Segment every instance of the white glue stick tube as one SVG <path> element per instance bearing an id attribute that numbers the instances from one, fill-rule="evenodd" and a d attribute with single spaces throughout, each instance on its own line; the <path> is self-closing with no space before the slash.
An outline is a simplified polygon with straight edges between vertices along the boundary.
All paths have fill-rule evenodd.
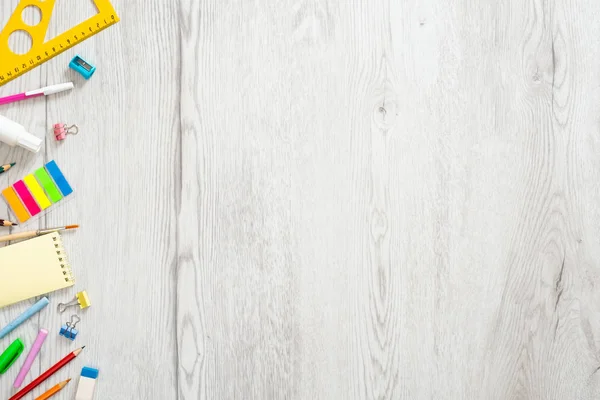
<path id="1" fill-rule="evenodd" d="M 35 153 L 39 152 L 42 142 L 42 140 L 31 134 L 21 125 L 5 117 L 0 116 L 0 141 L 1 141 L 10 146 L 19 146 Z"/>
<path id="2" fill-rule="evenodd" d="M 98 369 L 87 367 L 83 367 L 79 381 L 77 390 L 75 398 L 77 400 L 92 400 L 94 394 L 95 384 L 99 373 Z"/>

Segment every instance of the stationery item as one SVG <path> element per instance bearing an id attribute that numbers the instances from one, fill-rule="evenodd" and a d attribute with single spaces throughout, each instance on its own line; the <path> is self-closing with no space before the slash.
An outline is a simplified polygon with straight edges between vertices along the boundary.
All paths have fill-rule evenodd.
<path id="1" fill-rule="evenodd" d="M 61 382 L 50 389 L 38 397 L 37 397 L 33 400 L 46 400 L 53 396 L 62 390 L 71 380 L 70 378 L 65 381 Z"/>
<path id="2" fill-rule="evenodd" d="M 42 139 L 40 139 L 30 133 L 21 125 L 5 117 L 0 116 L 0 140 L 11 147 L 18 146 L 35 153 L 39 151 L 42 143 Z M 1 46 L 1 38 L 0 40 L 0 48 Z"/>
<path id="3" fill-rule="evenodd" d="M 26 386 L 21 390 L 8 399 L 10 400 L 18 400 L 22 398 L 62 368 L 78 356 L 85 347 L 84 346 L 70 353 L 41 375 Z"/>
<path id="4" fill-rule="evenodd" d="M 7 220 L 0 219 L 0 227 L 8 227 L 17 226 L 17 224 Z"/>
<path id="5" fill-rule="evenodd" d="M 48 330 L 42 329 L 41 328 L 36 339 L 28 354 L 26 359 L 13 385 L 14 388 L 19 388 L 22 384 L 27 374 L 30 370 L 32 365 L 40 350 L 48 334 Z"/>
<path id="6" fill-rule="evenodd" d="M 52 203 L 56 203 L 64 197 L 62 195 L 52 180 L 52 179 L 44 167 L 42 167 L 35 171 L 34 174 L 38 181 L 41 185 L 45 191 Z"/>
<path id="7" fill-rule="evenodd" d="M 0 308 L 21 301 L 61 289 L 74 286 L 74 279 L 66 254 L 63 248 L 61 236 L 58 232 L 53 232 L 46 235 L 1 248 L 0 249 L 0 299 Z"/>
<path id="8" fill-rule="evenodd" d="M 47 96 L 62 92 L 75 88 L 72 82 L 67 82 L 69 83 L 64 83 L 45 87 L 43 88 L 27 92 L 9 96 L 0 98 L 0 105 L 8 104 L 32 98 L 43 96 Z"/>
<path id="9" fill-rule="evenodd" d="M 32 238 L 38 236 L 42 236 L 51 233 L 56 232 L 60 232 L 66 230 L 77 229 L 80 225 L 66 225 L 68 226 L 40 230 L 23 232 L 2 236 L 0 236 L 0 243 L 3 242 L 19 240 Z"/>
<path id="10" fill-rule="evenodd" d="M 67 322 L 63 325 L 62 326 L 59 332 L 59 335 L 71 340 L 72 341 L 74 341 L 78 334 L 78 330 L 76 329 L 76 325 L 80 322 L 80 318 L 76 315 L 72 315 L 71 320 Z"/>
<path id="11" fill-rule="evenodd" d="M 94 395 L 94 391 L 97 378 L 99 374 L 99 370 L 97 369 L 85 366 L 82 369 L 75 398 L 75 400 L 92 400 Z"/>
<path id="12" fill-rule="evenodd" d="M 98 13 L 90 18 L 51 39 L 46 41 L 48 28 L 51 24 L 52 14 L 55 7 L 65 6 L 64 2 L 53 0 L 21 0 L 8 20 L 4 28 L 0 33 L 0 86 L 31 70 L 45 62 L 78 44 L 84 40 L 113 25 L 119 21 L 110 0 L 92 0 Z M 31 38 L 31 48 L 26 54 L 17 54 L 10 49 L 9 42 L 9 36 L 16 31 L 26 31 Z M 25 23 L 21 16 L 26 7 L 35 7 L 41 12 L 41 22 L 33 27 Z"/>
<path id="13" fill-rule="evenodd" d="M 34 216 L 41 212 L 41 209 L 36 202 L 33 197 L 33 196 L 26 186 L 22 180 L 18 180 L 13 186 L 14 190 L 21 199 L 26 208 L 31 216 Z"/>
<path id="14" fill-rule="evenodd" d="M 73 192 L 72 187 L 55 161 L 50 161 L 43 167 L 19 180 L 12 185 L 4 189 L 1 193 L 15 216 L 22 223 L 27 221 L 32 217 L 37 215 Z"/>
<path id="15" fill-rule="evenodd" d="M 54 125 L 54 134 L 57 141 L 61 141 L 65 139 L 68 134 L 74 135 L 78 135 L 79 129 L 77 125 L 66 126 L 68 125 L 66 124 L 60 124 L 60 123 Z"/>
<path id="16" fill-rule="evenodd" d="M 86 291 L 78 292 L 73 300 L 68 303 L 58 303 L 58 309 L 59 313 L 65 312 L 67 308 L 77 306 L 79 306 L 81 310 L 87 308 L 91 306 L 91 302 L 88 295 Z"/>
<path id="17" fill-rule="evenodd" d="M 30 215 L 21 202 L 18 197 L 16 193 L 12 187 L 10 187 L 3 190 L 2 193 L 3 196 L 8 205 L 10 206 L 13 213 L 20 222 L 24 222 L 30 219 Z"/>
<path id="18" fill-rule="evenodd" d="M 0 356 L 0 374 L 4 374 L 14 363 L 22 353 L 24 349 L 24 346 L 21 340 L 17 338 Z"/>
<path id="19" fill-rule="evenodd" d="M 62 172 L 54 160 L 52 160 L 45 165 L 46 169 L 51 176 L 61 192 L 65 196 L 72 194 L 73 190 L 66 179 Z"/>
<path id="20" fill-rule="evenodd" d="M 12 163 L 0 166 L 0 173 L 3 173 L 7 171 L 17 163 Z"/>
<path id="21" fill-rule="evenodd" d="M 42 188 L 35 178 L 33 174 L 28 174 L 23 180 L 24 183 L 34 199 L 42 210 L 44 210 L 51 206 L 51 202 L 45 194 Z"/>
<path id="22" fill-rule="evenodd" d="M 86 80 L 90 79 L 97 69 L 78 55 L 76 55 L 69 64 L 69 67 L 77 72 L 83 76 Z"/>
<path id="23" fill-rule="evenodd" d="M 38 301 L 25 311 L 9 324 L 0 330 L 0 339 L 4 338 L 7 335 L 22 324 L 24 322 L 39 312 L 49 304 L 49 301 L 47 297 L 44 297 Z M 1 304 L 4 295 L 0 293 L 0 302 Z M 2 273 L 2 269 L 0 266 L 0 273 Z M 0 286 L 2 286 L 1 282 Z"/>

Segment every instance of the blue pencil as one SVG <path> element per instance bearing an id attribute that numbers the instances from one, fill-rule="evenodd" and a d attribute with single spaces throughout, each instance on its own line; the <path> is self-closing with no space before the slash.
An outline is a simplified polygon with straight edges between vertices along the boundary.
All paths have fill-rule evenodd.
<path id="1" fill-rule="evenodd" d="M 4 338 L 7 335 L 19 326 L 28 319 L 30 318 L 49 304 L 49 301 L 45 296 L 36 303 L 20 315 L 14 320 L 0 331 L 0 339 Z"/>

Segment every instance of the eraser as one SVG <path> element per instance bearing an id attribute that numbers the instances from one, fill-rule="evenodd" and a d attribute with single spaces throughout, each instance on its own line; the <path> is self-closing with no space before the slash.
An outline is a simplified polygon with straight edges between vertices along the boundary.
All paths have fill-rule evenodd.
<path id="1" fill-rule="evenodd" d="M 94 395 L 95 384 L 99 373 L 98 369 L 88 367 L 84 367 L 81 372 L 81 375 L 79 380 L 78 387 L 75 398 L 77 400 L 92 400 Z"/>

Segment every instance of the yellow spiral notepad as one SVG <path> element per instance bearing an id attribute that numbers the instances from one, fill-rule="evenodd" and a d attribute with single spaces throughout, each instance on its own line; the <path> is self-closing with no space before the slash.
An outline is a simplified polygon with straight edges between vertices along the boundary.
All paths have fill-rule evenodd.
<path id="1" fill-rule="evenodd" d="M 12 245 L 0 249 L 0 308 L 34 297 L 75 285 L 70 265 L 62 244 L 62 239 L 58 231 Z"/>

